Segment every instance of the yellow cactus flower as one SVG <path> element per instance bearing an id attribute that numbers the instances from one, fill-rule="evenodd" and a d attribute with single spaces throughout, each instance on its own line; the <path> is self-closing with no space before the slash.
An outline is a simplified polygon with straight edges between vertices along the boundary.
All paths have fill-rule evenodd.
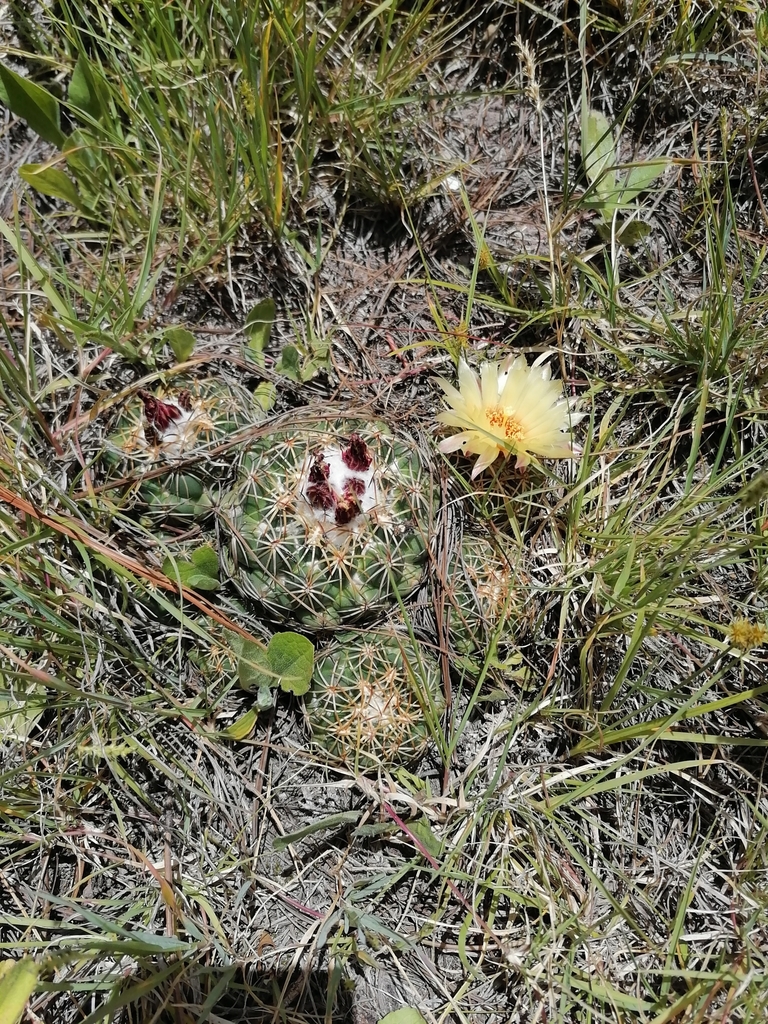
<path id="1" fill-rule="evenodd" d="M 536 363 L 529 367 L 524 355 L 501 362 L 483 362 L 478 376 L 464 360 L 460 360 L 458 372 L 459 390 L 442 378 L 434 378 L 444 392 L 451 409 L 436 416 L 440 423 L 459 428 L 460 432 L 441 441 L 438 448 L 444 453 L 460 450 L 465 454 L 478 456 L 471 475 L 474 479 L 495 461 L 498 456 L 516 455 L 518 468 L 526 467 L 533 455 L 549 458 L 566 458 L 578 454 L 566 432 L 582 415 L 571 412 L 571 403 L 563 397 L 561 382 L 550 380 L 550 366 Z"/>

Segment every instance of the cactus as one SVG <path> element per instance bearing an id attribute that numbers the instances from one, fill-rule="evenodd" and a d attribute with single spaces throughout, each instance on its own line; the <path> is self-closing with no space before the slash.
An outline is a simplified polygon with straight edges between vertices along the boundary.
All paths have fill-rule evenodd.
<path id="1" fill-rule="evenodd" d="M 315 746 L 331 759 L 363 771 L 413 762 L 425 751 L 431 732 L 444 708 L 439 669 L 431 650 L 391 626 L 364 632 L 349 631 L 339 634 L 332 645 L 316 657 L 312 689 L 305 703 L 307 720 Z"/>
<path id="2" fill-rule="evenodd" d="M 454 549 L 446 552 L 444 558 L 436 555 L 429 585 L 420 592 L 414 611 L 415 621 L 431 635 L 447 637 L 449 651 L 455 664 L 471 669 L 478 660 L 485 660 L 493 637 L 502 616 L 509 617 L 514 596 L 514 576 L 512 566 L 502 549 L 485 536 L 465 534 Z"/>
<path id="3" fill-rule="evenodd" d="M 414 441 L 395 436 L 381 423 L 341 420 L 283 429 L 259 439 L 243 458 L 239 481 L 222 510 L 222 526 L 230 541 L 221 558 L 239 593 L 258 602 L 267 617 L 278 622 L 292 620 L 306 630 L 323 629 L 354 621 L 403 599 L 418 585 L 424 571 L 430 526 L 434 516 L 431 478 Z"/>
<path id="4" fill-rule="evenodd" d="M 501 616 L 508 614 L 513 592 L 514 580 L 510 562 L 503 552 L 486 537 L 465 534 L 462 539 L 459 564 L 446 582 L 446 604 L 451 645 L 459 655 L 485 655 L 490 640 L 499 623 Z"/>
<path id="5" fill-rule="evenodd" d="M 264 410 L 247 389 L 211 378 L 200 380 L 185 377 L 181 382 L 162 388 L 155 395 L 141 389 L 122 409 L 115 428 L 108 439 L 108 463 L 123 476 L 127 471 L 138 476 L 138 497 L 153 518 L 201 519 L 212 511 L 220 497 L 222 480 L 227 474 L 226 460 L 205 459 L 175 468 L 173 464 L 197 456 L 221 442 L 238 429 L 263 418 Z M 169 471 L 141 480 L 141 474 L 166 465 Z"/>

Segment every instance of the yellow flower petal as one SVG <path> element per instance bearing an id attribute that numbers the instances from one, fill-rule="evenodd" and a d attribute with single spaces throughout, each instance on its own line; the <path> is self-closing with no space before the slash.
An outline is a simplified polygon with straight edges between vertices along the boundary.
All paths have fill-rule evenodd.
<path id="1" fill-rule="evenodd" d="M 582 417 L 571 412 L 571 403 L 563 398 L 561 382 L 550 380 L 550 364 L 528 366 L 524 355 L 500 363 L 483 362 L 478 376 L 462 358 L 458 368 L 458 389 L 442 378 L 434 378 L 444 392 L 451 410 L 437 415 L 438 421 L 461 432 L 444 439 L 438 447 L 445 453 L 461 450 L 464 454 L 478 456 L 472 471 L 473 479 L 490 466 L 498 456 L 515 455 L 518 468 L 527 465 L 532 456 L 555 458 L 572 457 L 575 453 L 569 434 L 570 426 Z"/>

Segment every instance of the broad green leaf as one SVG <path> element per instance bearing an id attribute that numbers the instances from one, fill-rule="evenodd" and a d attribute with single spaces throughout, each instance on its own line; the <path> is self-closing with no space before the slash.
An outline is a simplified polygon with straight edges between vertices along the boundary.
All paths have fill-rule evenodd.
<path id="1" fill-rule="evenodd" d="M 768 9 L 761 12 L 757 17 L 755 23 L 755 34 L 759 45 L 764 47 L 768 46 Z"/>
<path id="2" fill-rule="evenodd" d="M 647 191 L 656 179 L 662 175 L 669 165 L 669 161 L 664 158 L 657 158 L 637 164 L 629 169 L 617 200 L 617 205 L 624 206 L 634 201 L 641 192 Z"/>
<path id="3" fill-rule="evenodd" d="M 273 635 L 268 647 L 270 668 L 278 675 L 281 689 L 299 696 L 308 691 L 312 675 L 314 662 L 314 647 L 306 637 L 291 631 L 287 631 Z"/>
<path id="4" fill-rule="evenodd" d="M 186 565 L 193 568 L 190 562 L 179 560 L 168 555 L 164 560 L 162 566 L 162 570 L 165 576 L 174 580 L 178 577 L 182 577 L 181 566 Z"/>
<path id="5" fill-rule="evenodd" d="M 68 169 L 75 177 L 82 192 L 87 193 L 92 200 L 103 198 L 98 190 L 98 181 L 106 182 L 107 177 L 100 145 L 94 137 L 85 130 L 76 128 L 67 138 L 63 152 L 66 159 Z M 96 188 L 97 194 L 93 195 Z"/>
<path id="6" fill-rule="evenodd" d="M 238 674 L 240 685 L 248 691 L 258 691 L 265 686 L 269 688 L 278 684 L 270 669 L 267 648 L 254 642 L 243 640 L 240 649 L 238 661 Z"/>
<path id="7" fill-rule="evenodd" d="M 618 241 L 626 247 L 632 247 L 647 237 L 651 230 L 651 226 L 643 221 L 637 220 L 632 220 L 622 226 L 618 234 Z"/>
<path id="8" fill-rule="evenodd" d="M 60 115 L 59 104 L 55 97 L 45 89 L 23 77 L 0 63 L 0 100 L 16 115 L 26 121 L 29 127 L 43 139 L 61 149 L 65 141 L 65 137 L 60 128 Z"/>
<path id="9" fill-rule="evenodd" d="M 428 1024 L 423 1016 L 416 1008 L 410 1007 L 403 1007 L 386 1015 L 378 1021 L 378 1024 Z"/>
<path id="10" fill-rule="evenodd" d="M 314 647 L 307 638 L 292 632 L 284 632 L 273 635 L 266 650 L 256 644 L 247 642 L 243 644 L 238 663 L 238 673 L 241 686 L 248 690 L 262 690 L 267 687 L 274 688 L 279 686 L 282 690 L 300 696 L 308 691 L 314 665 Z"/>
<path id="11" fill-rule="evenodd" d="M 266 711 L 273 707 L 275 703 L 275 692 L 267 685 L 262 685 L 257 689 L 256 706 L 258 711 Z"/>
<path id="12" fill-rule="evenodd" d="M 185 586 L 200 590 L 213 590 L 219 587 L 218 575 L 219 567 L 218 558 L 214 549 L 207 545 L 193 551 L 190 560 L 184 560 L 167 557 L 163 563 L 163 572 L 169 579 L 178 580 Z"/>
<path id="13" fill-rule="evenodd" d="M 581 146 L 585 172 L 591 185 L 595 185 L 595 190 L 599 198 L 604 201 L 615 190 L 615 175 L 608 172 L 616 163 L 616 155 L 615 142 L 609 120 L 600 112 L 588 108 L 582 115 L 582 133 Z"/>
<path id="14" fill-rule="evenodd" d="M 637 244 L 645 238 L 651 231 L 650 225 L 636 218 L 625 223 L 619 223 L 616 228 L 616 238 L 618 242 L 628 248 Z M 598 234 L 604 242 L 610 242 L 612 235 L 611 224 L 607 222 L 598 222 L 595 226 Z"/>
<path id="15" fill-rule="evenodd" d="M 327 359 L 312 358 L 306 362 L 301 369 L 301 377 L 302 381 L 309 381 L 319 373 L 328 370 L 328 363 Z"/>
<path id="16" fill-rule="evenodd" d="M 185 565 L 181 570 L 180 574 L 182 582 L 187 587 L 202 591 L 212 591 L 218 589 L 219 585 L 218 580 L 196 570 L 192 566 L 188 571 Z"/>
<path id="17" fill-rule="evenodd" d="M 302 378 L 301 364 L 299 351 L 295 346 L 288 344 L 283 349 L 275 368 L 277 372 L 297 382 L 301 382 Z"/>
<path id="18" fill-rule="evenodd" d="M 204 545 L 194 550 L 191 555 L 191 559 L 195 566 L 201 571 L 211 576 L 216 577 L 219 571 L 219 562 L 217 554 L 214 548 L 210 545 Z"/>
<path id="19" fill-rule="evenodd" d="M 165 330 L 163 334 L 163 340 L 169 344 L 177 361 L 182 362 L 186 361 L 193 352 L 196 342 L 194 335 L 187 329 L 177 327 Z"/>
<path id="20" fill-rule="evenodd" d="M 433 857 L 437 858 L 443 853 L 443 843 L 432 831 L 428 821 L 424 816 L 409 822 L 408 827 L 425 848 Z"/>
<path id="21" fill-rule="evenodd" d="M 46 164 L 24 164 L 19 169 L 19 176 L 40 193 L 64 200 L 77 208 L 82 208 L 82 203 L 80 197 L 74 184 L 65 172 Z"/>
<path id="22" fill-rule="evenodd" d="M 265 413 L 270 411 L 273 407 L 275 403 L 277 395 L 277 390 L 274 384 L 264 381 L 257 386 L 253 394 L 254 401 Z"/>
<path id="23" fill-rule="evenodd" d="M 30 957 L 25 957 L 20 960 L 6 960 L 0 961 L 0 1024 L 18 1024 L 22 1017 L 28 1001 L 36 986 L 39 973 L 39 966 Z"/>
<path id="24" fill-rule="evenodd" d="M 90 115 L 94 120 L 98 120 L 106 110 L 105 86 L 100 77 L 94 70 L 84 54 L 80 54 L 70 81 L 68 91 L 68 99 L 69 103 Z"/>
<path id="25" fill-rule="evenodd" d="M 226 728 L 220 731 L 218 735 L 224 738 L 232 739 L 238 741 L 242 741 L 252 732 L 257 720 L 258 714 L 257 710 L 252 708 Z"/>
<path id="26" fill-rule="evenodd" d="M 267 298 L 259 302 L 248 314 L 245 321 L 245 326 L 248 332 L 248 348 L 253 355 L 257 357 L 257 361 L 261 362 L 260 357 L 267 347 L 275 317 L 276 311 L 275 301 L 271 298 Z"/>

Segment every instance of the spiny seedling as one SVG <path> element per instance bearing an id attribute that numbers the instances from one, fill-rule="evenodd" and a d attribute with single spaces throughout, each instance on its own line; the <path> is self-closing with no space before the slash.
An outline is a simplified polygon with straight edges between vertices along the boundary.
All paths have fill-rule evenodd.
<path id="1" fill-rule="evenodd" d="M 211 512 L 220 498 L 222 481 L 226 476 L 228 468 L 226 459 L 209 458 L 174 468 L 174 463 L 184 463 L 220 443 L 237 430 L 262 419 L 265 411 L 246 388 L 212 378 L 197 380 L 186 377 L 172 386 L 160 388 L 156 395 L 141 389 L 126 403 L 108 440 L 107 459 L 113 469 L 123 474 L 129 472 L 138 478 L 138 496 L 153 518 L 201 519 Z M 142 475 L 168 464 L 168 471 L 142 480 Z"/>
<path id="2" fill-rule="evenodd" d="M 430 722 L 434 726 L 444 708 L 444 700 L 440 687 L 440 673 L 432 651 L 403 632 L 387 627 L 377 631 L 343 633 L 316 659 L 313 686 L 305 704 L 307 719 L 314 743 L 330 758 L 362 771 L 408 764 L 422 755 L 430 739 Z"/>
<path id="3" fill-rule="evenodd" d="M 461 655 L 481 654 L 487 649 L 488 643 L 502 616 L 508 612 L 514 589 L 512 566 L 502 551 L 486 537 L 464 534 L 458 557 L 453 559 L 457 563 L 445 583 L 446 606 L 448 610 L 451 642 L 455 650 Z"/>
<path id="4" fill-rule="evenodd" d="M 406 597 L 423 576 L 429 532 L 434 515 L 431 477 L 413 440 L 395 436 L 384 424 L 341 420 L 279 430 L 260 439 L 243 458 L 239 481 L 222 509 L 222 523 L 230 543 L 221 556 L 234 584 L 241 594 L 258 602 L 267 616 L 279 622 L 291 619 L 306 629 L 322 629 L 353 621 Z"/>
<path id="5" fill-rule="evenodd" d="M 513 567 L 504 551 L 488 537 L 465 533 L 456 548 L 435 557 L 429 586 L 420 597 L 415 613 L 417 620 L 436 636 L 441 633 L 447 638 L 449 651 L 455 664 L 476 670 L 478 660 L 485 660 L 489 653 L 494 634 L 502 618 L 510 615 L 515 595 Z M 498 663 L 495 653 L 491 651 L 492 663 Z"/>

